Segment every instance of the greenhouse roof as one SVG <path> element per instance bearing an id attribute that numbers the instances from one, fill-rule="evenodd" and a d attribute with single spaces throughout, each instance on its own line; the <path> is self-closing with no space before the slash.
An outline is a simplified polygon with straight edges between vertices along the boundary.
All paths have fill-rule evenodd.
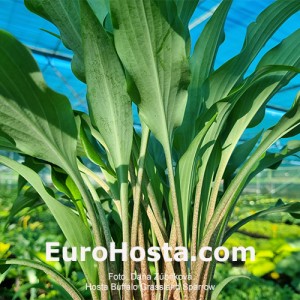
<path id="1" fill-rule="evenodd" d="M 55 90 L 64 94 L 70 99 L 74 108 L 80 110 L 86 111 L 85 91 L 86 93 L 85 85 L 76 79 L 72 73 L 70 68 L 70 64 L 72 53 L 62 45 L 60 40 L 46 31 L 58 33 L 57 29 L 50 23 L 28 11 L 25 7 L 23 0 L 0 0 L 1 17 L 0 18 L 0 28 L 8 31 L 31 49 L 49 86 Z M 254 21 L 259 13 L 275 0 L 234 0 L 227 22 L 225 26 L 226 39 L 221 47 L 216 60 L 216 68 L 240 51 L 243 44 L 247 26 Z M 300 86 L 300 79 L 297 75 L 289 85 L 281 90 L 270 102 L 267 111 L 265 119 L 262 125 L 253 129 L 247 131 L 244 137 L 247 140 L 262 128 L 267 128 L 273 125 L 293 102 L 296 94 Z M 193 46 L 204 26 L 212 14 L 220 4 L 221 0 L 201 0 L 189 24 L 191 34 L 192 46 Z M 261 52 L 258 59 L 269 49 L 277 45 L 280 41 L 299 28 L 300 20 L 300 12 L 292 17 L 279 29 Z M 255 61 L 248 71 L 253 71 L 255 65 Z M 135 115 L 135 123 L 139 122 Z"/>

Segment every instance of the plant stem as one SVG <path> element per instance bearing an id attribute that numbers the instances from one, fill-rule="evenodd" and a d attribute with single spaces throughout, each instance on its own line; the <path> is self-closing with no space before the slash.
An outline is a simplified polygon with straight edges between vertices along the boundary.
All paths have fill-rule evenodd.
<path id="1" fill-rule="evenodd" d="M 169 142 L 164 148 L 166 158 L 170 188 L 172 202 L 173 210 L 175 225 L 176 229 L 177 241 L 179 247 L 183 247 L 183 241 L 179 211 L 177 199 L 173 168 L 171 151 Z M 183 284 L 187 285 L 187 270 L 186 265 L 184 261 L 180 261 L 181 274 L 183 277 Z M 184 299 L 188 299 L 188 290 L 184 289 Z"/>
<path id="2" fill-rule="evenodd" d="M 145 195 L 148 199 L 149 199 L 152 210 L 159 225 L 160 229 L 164 236 L 167 236 L 166 228 L 165 227 L 164 220 L 161 213 L 161 208 L 159 207 L 157 198 L 155 194 L 151 183 L 148 176 L 146 167 L 144 170 L 142 180 L 142 187 L 146 190 Z M 138 160 L 139 155 L 138 144 L 135 138 L 133 142 L 132 153 L 135 160 Z M 132 176 L 134 175 L 132 171 L 131 172 Z"/>
<path id="3" fill-rule="evenodd" d="M 155 271 L 157 276 L 156 279 L 156 286 L 160 287 L 160 278 L 159 274 L 160 274 L 159 262 L 157 261 L 154 262 L 155 267 Z M 152 243 L 154 247 L 157 246 L 157 240 L 155 234 L 154 234 L 152 225 L 151 224 L 152 239 Z M 160 300 L 161 298 L 161 292 L 158 288 L 158 290 L 156 294 L 156 300 Z"/>
<path id="4" fill-rule="evenodd" d="M 160 248 L 162 249 L 164 245 L 167 241 L 167 237 L 163 234 L 161 230 L 153 213 L 151 208 L 147 202 L 143 199 L 141 199 L 143 205 L 151 224 L 153 230 L 158 242 Z M 166 266 L 166 272 L 168 272 L 171 274 L 175 274 L 173 266 L 171 262 L 165 262 Z"/>
<path id="5" fill-rule="evenodd" d="M 71 171 L 69 173 L 74 181 L 80 192 L 83 198 L 92 226 L 93 233 L 96 247 L 101 246 L 105 244 L 103 240 L 101 231 L 100 230 L 100 226 L 98 226 L 98 219 L 96 213 L 95 207 L 92 201 L 88 195 L 88 191 L 87 191 L 80 173 Z M 109 284 L 107 271 L 107 267 L 105 262 L 98 262 L 98 269 L 99 283 L 104 285 L 108 287 Z M 109 300 L 108 290 L 103 289 L 101 292 L 101 300 Z"/>
<path id="6" fill-rule="evenodd" d="M 204 265 L 204 263 L 202 260 L 201 261 L 197 255 L 197 260 L 193 265 L 192 274 L 192 278 L 191 285 L 193 286 L 197 286 L 199 283 L 201 277 L 202 269 Z M 197 299 L 198 291 L 199 290 L 193 289 L 192 290 L 190 294 L 190 299 Z M 208 245 L 208 239 L 206 238 L 204 238 L 200 246 L 203 245 Z"/>
<path id="7" fill-rule="evenodd" d="M 177 280 L 171 277 L 175 274 L 175 272 L 173 266 L 173 262 L 172 265 L 172 269 L 170 268 L 166 269 L 165 272 L 167 276 L 168 280 L 167 278 L 164 282 L 164 299 L 168 297 L 169 292 L 170 292 L 168 287 L 170 286 L 174 286 L 177 284 Z M 171 256 L 172 258 L 174 255 L 177 239 L 177 236 L 175 222 L 173 221 L 172 223 L 170 235 L 169 240 L 169 245 L 171 248 L 172 249 Z M 180 295 L 180 292 L 178 291 L 173 291 L 173 293 L 172 297 L 175 299 L 179 299 Z"/>
<path id="8" fill-rule="evenodd" d="M 146 187 L 148 199 L 150 200 L 151 208 L 147 202 L 147 200 L 142 197 L 139 199 L 144 207 L 151 224 L 152 228 L 152 233 L 155 239 L 155 235 L 156 235 L 160 248 L 162 248 L 164 243 L 167 241 L 167 235 L 163 219 L 161 215 L 157 200 L 146 172 L 143 173 L 142 184 Z M 134 169 L 133 164 L 130 164 L 131 182 L 135 190 L 136 181 Z M 170 262 L 166 262 L 166 272 L 169 274 L 174 274 L 173 266 Z M 138 155 L 134 152 L 135 156 Z M 175 231 L 175 237 L 176 235 L 176 229 Z M 176 237 L 175 239 L 175 245 L 176 243 Z M 135 196 L 135 191 L 134 194 Z"/>
<path id="9" fill-rule="evenodd" d="M 141 267 L 142 285 L 146 286 L 149 285 L 148 278 L 149 273 L 149 269 L 147 263 L 147 259 L 145 258 L 140 262 Z M 139 215 L 138 232 L 138 243 L 141 248 L 146 249 L 146 245 L 145 242 L 141 215 Z M 149 289 L 147 288 L 146 290 L 142 292 L 142 299 L 145 300 L 151 300 L 151 294 Z"/>
<path id="10" fill-rule="evenodd" d="M 110 250 L 109 252 L 110 247 L 109 247 L 111 242 L 113 241 L 112 238 L 110 230 L 109 225 L 106 218 L 105 213 L 101 204 L 100 199 L 95 189 L 91 183 L 89 181 L 86 175 L 83 175 L 83 178 L 86 184 L 90 191 L 92 196 L 95 201 L 98 212 L 100 218 L 101 224 L 103 231 L 105 240 L 105 244 L 108 252 L 108 256 L 110 256 Z M 110 267 L 110 271 L 114 274 L 118 274 L 117 271 L 117 267 L 115 262 L 111 261 L 109 265 Z M 112 299 L 120 299 L 118 292 L 114 289 L 111 289 L 112 297 Z M 111 282 L 117 284 L 117 280 L 111 279 Z"/>
<path id="11" fill-rule="evenodd" d="M 191 256 L 197 256 L 197 243 L 198 229 L 199 223 L 200 205 L 201 193 L 203 182 L 203 174 L 200 174 L 200 179 L 197 184 L 196 189 L 194 205 L 194 209 L 192 223 L 192 227 L 191 246 Z M 191 265 L 192 265 L 191 269 L 193 269 L 194 262 L 192 261 Z"/>
<path id="12" fill-rule="evenodd" d="M 124 300 L 132 300 L 131 295 L 131 270 L 130 257 L 129 252 L 131 247 L 130 244 L 130 231 L 129 220 L 128 197 L 128 166 L 123 165 L 117 168 L 117 172 L 120 185 L 120 194 L 121 208 L 122 230 L 123 242 L 125 243 L 128 250 L 126 254 L 127 254 L 124 262 L 123 263 L 123 271 L 124 279 L 123 284 L 125 285 L 125 289 L 123 290 Z"/>
<path id="13" fill-rule="evenodd" d="M 138 232 L 138 227 L 140 212 L 140 207 L 142 187 L 142 183 L 144 171 L 144 165 L 146 152 L 148 141 L 149 134 L 150 132 L 147 126 L 142 124 L 142 134 L 140 150 L 138 162 L 138 169 L 137 180 L 135 180 L 134 167 L 131 163 L 130 167 L 131 181 L 132 182 L 133 190 L 134 204 L 132 221 L 131 234 L 131 247 L 135 247 L 137 242 Z M 135 261 L 132 261 L 131 266 L 131 271 L 134 272 Z"/>
<path id="14" fill-rule="evenodd" d="M 91 178 L 108 194 L 113 201 L 116 207 L 119 214 L 121 215 L 121 212 L 120 201 L 114 194 L 106 182 L 105 182 L 98 176 L 95 173 L 85 166 L 78 161 L 79 166 L 79 170 L 90 177 Z"/>
<path id="15" fill-rule="evenodd" d="M 98 290 L 91 289 L 90 293 L 91 292 L 92 299 L 95 300 L 100 300 L 99 295 L 97 291 Z"/>
<path id="16" fill-rule="evenodd" d="M 146 200 L 142 198 L 141 201 L 142 204 L 146 212 L 150 222 L 152 226 L 157 239 L 160 246 L 162 247 L 165 242 L 167 242 L 167 237 L 166 233 L 162 231 L 159 225 L 151 208 L 149 204 Z"/>
<path id="17" fill-rule="evenodd" d="M 159 226 L 162 232 L 166 237 L 167 235 L 166 226 L 165 226 L 163 217 L 161 213 L 161 209 L 158 204 L 158 201 L 152 187 L 151 182 L 150 182 L 146 172 L 143 177 L 143 185 L 146 186 L 147 196 L 149 200 L 151 207 Z"/>

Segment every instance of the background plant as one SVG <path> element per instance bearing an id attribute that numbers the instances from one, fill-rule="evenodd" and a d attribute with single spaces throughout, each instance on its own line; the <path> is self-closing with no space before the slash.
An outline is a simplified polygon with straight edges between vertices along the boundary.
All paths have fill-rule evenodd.
<path id="1" fill-rule="evenodd" d="M 248 29 L 241 52 L 214 71 L 215 57 L 224 38 L 224 24 L 232 1 L 224 0 L 204 28 L 191 55 L 188 23 L 198 1 L 149 1 L 87 0 L 73 1 L 25 0 L 29 9 L 52 22 L 59 28 L 63 43 L 74 52 L 72 68 L 77 78 L 87 84 L 89 115 L 72 110 L 68 100 L 47 87 L 36 64 L 27 49 L 7 33 L 1 31 L 0 60 L 0 149 L 18 152 L 26 158 L 22 164 L 1 155 L 0 162 L 20 173 L 19 188 L 20 195 L 28 196 L 28 184 L 32 187 L 30 197 L 25 197 L 28 205 L 40 197 L 46 203 L 71 246 L 106 246 L 113 241 L 118 245 L 126 241 L 131 247 L 169 244 L 189 247 L 191 258 L 202 245 L 219 246 L 238 228 L 252 219 L 271 213 L 299 211 L 299 203 L 285 204 L 279 201 L 271 207 L 242 220 L 226 231 L 229 218 L 243 189 L 253 177 L 265 168 L 278 166 L 284 158 L 300 151 L 300 140 L 289 139 L 285 147 L 277 153 L 267 151 L 279 138 L 290 138 L 298 134 L 300 129 L 299 94 L 290 110 L 276 124 L 245 143 L 238 143 L 244 131 L 262 122 L 267 102 L 298 73 L 300 61 L 299 44 L 300 30 L 296 31 L 264 55 L 251 75 L 245 75 L 257 55 L 276 30 L 292 15 L 300 9 L 300 2 L 278 0 L 268 7 Z M 96 266 L 91 258 L 80 264 L 88 283 L 109 285 L 108 272 L 125 274 L 124 284 L 132 284 L 129 273 L 149 274 L 153 269 L 157 273 L 193 274 L 192 285 L 211 283 L 216 262 L 204 263 L 198 260 L 176 264 L 161 262 L 151 266 L 146 260 L 138 264 L 131 262 L 101 262 Z M 92 299 L 149 299 L 153 296 L 159 299 L 186 299 L 211 298 L 209 293 L 183 290 L 172 293 L 161 293 L 124 291 L 122 295 L 111 290 L 92 293 Z M 82 299 L 82 295 L 73 284 L 49 266 L 35 261 L 13 259 L 1 261 L 4 265 L 21 264 L 40 269 L 51 275 L 75 299 Z M 54 191 L 44 185 L 38 173 L 46 165 L 50 166 Z M 131 107 L 132 101 L 137 105 L 142 129 L 140 133 L 133 128 Z M 156 282 L 156 284 L 170 284 L 170 282 Z"/>

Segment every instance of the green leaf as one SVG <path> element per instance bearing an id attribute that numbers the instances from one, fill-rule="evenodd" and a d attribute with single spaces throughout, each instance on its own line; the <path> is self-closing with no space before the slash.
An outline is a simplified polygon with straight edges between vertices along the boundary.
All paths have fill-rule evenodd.
<path id="1" fill-rule="evenodd" d="M 84 208 L 81 194 L 78 188 L 71 177 L 61 169 L 57 167 L 53 166 L 52 165 L 51 172 L 51 176 L 52 182 L 56 189 L 64 194 L 69 198 L 71 199 L 79 214 L 84 223 L 88 226 L 87 216 Z"/>
<path id="2" fill-rule="evenodd" d="M 226 170 L 224 174 L 224 179 L 229 180 L 234 173 L 240 165 L 242 165 L 246 160 L 262 135 L 262 131 L 259 132 L 259 133 L 252 138 L 242 143 L 235 148 L 226 167 Z"/>
<path id="3" fill-rule="evenodd" d="M 181 214 L 181 219 L 183 223 L 183 227 L 184 239 L 186 246 L 188 242 L 189 228 L 189 222 L 190 214 L 192 206 L 192 198 L 196 183 L 198 166 L 201 155 L 206 149 L 199 147 L 199 146 L 203 140 L 205 135 L 214 121 L 215 121 L 216 115 L 215 111 L 211 109 L 211 112 L 207 114 L 206 118 L 203 122 L 202 130 L 196 136 L 185 153 L 180 159 L 176 167 L 175 178 L 176 186 L 178 189 L 178 194 L 179 206 Z"/>
<path id="4" fill-rule="evenodd" d="M 69 198 L 73 198 L 74 200 L 72 193 L 66 184 L 66 179 L 67 181 L 68 176 L 65 172 L 60 169 L 53 166 L 51 169 L 51 176 L 52 182 L 54 186 L 56 189 L 64 194 Z M 79 194 L 80 195 L 79 198 L 82 196 Z M 76 189 L 78 190 L 77 187 Z"/>
<path id="5" fill-rule="evenodd" d="M 98 21 L 88 5 L 82 1 L 81 11 L 82 25 L 82 37 L 84 49 L 84 58 L 88 91 L 88 102 L 92 119 L 99 131 L 112 157 L 115 169 L 123 165 L 128 165 L 131 151 L 133 128 L 133 124 L 131 108 L 131 102 L 126 90 L 126 81 L 124 73 L 113 44 L 112 40 Z"/>
<path id="6" fill-rule="evenodd" d="M 0 132 L 4 132 L 9 137 L 14 140 L 15 146 L 20 152 L 58 166 L 68 173 L 77 184 L 79 189 L 83 192 L 80 180 L 80 175 L 77 166 L 76 156 L 77 140 L 77 130 L 73 113 L 71 106 L 67 98 L 53 91 L 47 87 L 37 66 L 33 58 L 27 49 L 13 37 L 7 33 L 1 31 L 0 34 L 0 105 Z M 87 197 L 85 197 L 85 204 L 89 206 Z"/>
<path id="7" fill-rule="evenodd" d="M 251 174 L 248 179 L 248 181 L 249 181 L 259 173 L 264 170 L 264 169 L 269 168 L 276 164 L 281 163 L 283 159 L 294 154 L 298 153 L 300 150 L 300 141 L 298 140 L 292 140 L 294 141 L 289 141 L 286 146 L 284 146 L 279 152 L 271 153 L 273 152 L 268 152 L 264 155 L 255 169 Z"/>
<path id="8" fill-rule="evenodd" d="M 83 126 L 84 129 L 91 133 L 91 134 L 100 144 L 106 151 L 107 153 L 109 150 L 99 131 L 95 129 L 92 123 L 91 119 L 88 115 L 84 113 L 79 111 L 75 111 L 75 119 L 78 127 L 78 131 L 80 131 L 80 126 Z M 80 118 L 79 120 L 77 119 Z"/>
<path id="9" fill-rule="evenodd" d="M 90 230 L 76 214 L 70 208 L 63 205 L 50 195 L 45 188 L 38 174 L 29 168 L 6 157 L 0 156 L 0 163 L 14 170 L 27 180 L 38 193 L 47 205 L 69 243 L 73 247 L 79 247 L 78 250 L 82 247 L 93 247 L 91 232 Z M 97 275 L 96 268 L 94 264 L 94 261 L 89 253 L 86 253 L 89 255 L 85 261 L 80 261 L 80 251 L 78 251 L 78 259 L 83 271 L 87 277 L 88 281 L 95 284 Z"/>
<path id="10" fill-rule="evenodd" d="M 22 259 L 11 259 L 3 260 L 4 259 L 0 260 L 0 265 L 4 266 L 7 265 L 19 265 L 34 268 L 40 270 L 44 272 L 55 280 L 66 290 L 73 300 L 81 300 L 85 299 L 83 297 L 73 284 L 71 283 L 59 273 L 54 269 L 43 263 L 37 261 Z"/>
<path id="11" fill-rule="evenodd" d="M 219 138 L 222 144 L 222 154 L 215 180 L 211 198 L 215 203 L 217 196 L 218 190 L 226 168 L 230 158 L 237 144 L 245 130 L 256 117 L 255 123 L 262 121 L 257 117 L 257 113 L 260 109 L 264 109 L 266 104 L 277 91 L 291 80 L 299 70 L 300 64 L 300 57 L 297 50 L 300 45 L 300 29 L 292 34 L 277 46 L 269 51 L 261 60 L 256 71 L 244 81 L 244 83 L 233 91 L 229 97 L 234 99 L 232 106 L 228 109 L 230 113 L 228 117 L 228 121 Z M 221 117 L 220 122 L 224 122 L 224 116 L 220 113 Z M 218 133 L 211 133 L 212 137 L 216 137 Z M 218 103 L 224 102 L 224 99 Z M 210 210 L 214 209 L 213 205 Z"/>
<path id="12" fill-rule="evenodd" d="M 27 8 L 34 13 L 53 23 L 59 30 L 63 44 L 74 52 L 74 56 L 72 62 L 72 69 L 74 73 L 80 81 L 85 81 L 84 72 L 83 56 L 81 40 L 80 29 L 80 17 L 79 0 L 68 1 L 54 0 L 23 0 Z"/>
<path id="13" fill-rule="evenodd" d="M 300 67 L 299 58 L 300 57 L 297 50 L 299 46 L 300 30 L 297 30 L 289 36 L 280 43 L 265 54 L 258 64 L 257 69 L 263 68 L 269 65 L 286 65 L 294 66 L 298 68 Z M 265 113 L 265 105 L 263 105 L 257 112 L 247 127 L 252 127 L 256 126 L 263 120 Z M 271 96 L 275 94 L 278 90 L 287 84 L 296 74 L 292 74 L 292 70 L 284 77 L 282 77 L 280 84 L 273 92 Z M 300 71 L 295 70 L 296 73 Z M 280 76 L 277 77 L 280 78 Z"/>
<path id="14" fill-rule="evenodd" d="M 219 295 L 226 285 L 230 283 L 233 280 L 240 278 L 245 278 L 250 280 L 250 277 L 242 275 L 234 275 L 236 276 L 231 276 L 225 279 L 217 285 L 217 286 L 212 293 L 211 298 L 211 300 L 217 300 L 217 299 Z"/>
<path id="15" fill-rule="evenodd" d="M 12 208 L 10 210 L 7 222 L 6 223 L 5 227 L 9 226 L 8 225 L 11 221 L 14 216 L 21 211 L 26 208 L 34 208 L 39 206 L 43 204 L 39 195 L 34 189 L 30 188 L 23 193 L 20 193 L 17 197 L 13 204 Z"/>
<path id="16" fill-rule="evenodd" d="M 259 168 L 261 159 L 266 155 L 266 151 L 268 150 L 270 146 L 283 136 L 298 127 L 300 123 L 300 92 L 297 96 L 292 108 L 285 114 L 283 116 L 275 126 L 264 133 L 261 142 L 257 148 L 241 168 L 225 192 L 215 212 L 215 219 L 211 224 L 210 231 L 212 229 L 214 222 L 219 222 L 225 214 L 226 216 L 228 212 L 236 202 L 241 192 L 247 183 L 253 172 L 258 168 Z M 297 144 L 295 148 L 298 148 Z M 286 154 L 289 155 L 290 153 Z"/>
<path id="17" fill-rule="evenodd" d="M 258 16 L 257 20 L 248 27 L 242 51 L 236 56 L 227 62 L 222 66 L 212 75 L 207 83 L 208 85 L 206 90 L 210 94 L 204 98 L 207 100 L 205 102 L 207 107 L 209 107 L 215 102 L 227 96 L 236 83 L 241 79 L 254 59 L 265 44 L 282 24 L 291 16 L 300 10 L 300 2 L 292 0 L 293 1 L 278 0 L 269 6 Z"/>
<path id="18" fill-rule="evenodd" d="M 203 105 L 200 100 L 204 81 L 206 80 L 213 70 L 215 60 L 219 47 L 225 39 L 224 26 L 227 15 L 232 3 L 232 0 L 222 1 L 218 8 L 204 28 L 197 42 L 192 56 L 190 60 L 191 76 L 191 82 L 189 88 L 189 95 L 186 109 L 183 121 L 182 126 L 178 128 L 175 134 L 175 143 L 177 149 L 182 153 L 188 146 L 197 133 L 196 131 L 195 120 L 199 115 Z"/>
<path id="19" fill-rule="evenodd" d="M 82 144 L 83 150 L 86 155 L 91 161 L 97 165 L 102 169 L 105 170 L 112 175 L 114 175 L 114 173 L 108 162 L 108 159 L 105 152 L 101 150 L 96 140 L 92 135 L 91 131 L 88 125 L 83 121 L 81 126 L 80 129 L 80 139 Z"/>
<path id="20" fill-rule="evenodd" d="M 25 159 L 23 163 L 22 164 L 28 167 L 37 173 L 39 173 L 44 167 L 45 169 L 45 165 L 44 161 L 41 161 L 37 159 L 33 158 L 29 156 L 25 156 Z M 19 176 L 18 181 L 18 191 L 20 192 L 22 188 L 26 185 L 27 182 L 23 177 Z"/>
<path id="21" fill-rule="evenodd" d="M 131 108 L 131 101 L 127 93 L 127 89 L 125 75 L 121 64 L 115 49 L 112 38 L 108 35 L 90 8 L 85 1 L 80 1 L 81 13 L 81 24 L 84 53 L 84 61 L 85 65 L 88 94 L 88 102 L 91 118 L 99 131 L 111 155 L 114 167 L 118 176 L 122 217 L 122 230 L 123 242 L 130 244 L 128 210 L 128 168 L 131 152 L 133 133 L 133 120 Z M 130 284 L 130 269 L 129 254 L 127 254 L 127 258 L 124 262 L 123 275 L 124 273 L 124 279 L 123 283 Z M 125 296 L 126 300 L 130 295 L 130 291 L 126 291 Z"/>
<path id="22" fill-rule="evenodd" d="M 264 142 L 268 143 L 270 139 L 271 141 L 280 138 L 280 137 L 289 136 L 292 131 L 294 135 L 296 135 L 300 133 L 300 126 L 299 128 L 300 122 L 300 93 L 299 91 L 294 102 L 292 106 L 282 117 L 277 123 L 264 134 L 263 138 L 262 143 Z M 297 129 L 296 131 L 294 130 Z"/>
<path id="23" fill-rule="evenodd" d="M 184 25 L 187 26 L 196 8 L 199 1 L 200 0 L 177 0 L 175 1 L 177 4 L 177 8 L 178 14 Z"/>
<path id="24" fill-rule="evenodd" d="M 284 204 L 280 198 L 275 205 L 274 207 L 271 207 L 265 210 L 260 211 L 248 217 L 243 219 L 237 223 L 229 229 L 227 231 L 225 234 L 223 241 L 224 242 L 235 232 L 244 225 L 251 221 L 256 219 L 270 214 L 279 213 L 290 213 L 291 215 L 295 214 L 300 213 L 300 202 L 295 202 L 287 204 Z"/>
<path id="25" fill-rule="evenodd" d="M 272 49 L 263 57 L 254 73 L 246 79 L 244 83 L 232 95 L 237 94 L 236 101 L 228 119 L 228 123 L 226 127 L 226 131 L 222 133 L 223 145 L 224 151 L 221 166 L 225 166 L 234 148 L 245 130 L 256 117 L 255 123 L 262 121 L 257 119 L 257 113 L 261 107 L 264 111 L 266 104 L 277 91 L 284 86 L 299 72 L 300 62 L 300 58 L 299 54 L 296 50 L 300 45 L 300 29 L 291 35 L 278 45 Z"/>
<path id="26" fill-rule="evenodd" d="M 109 0 L 87 0 L 90 6 L 97 18 L 99 22 L 103 25 L 106 18 L 108 14 L 109 4 Z"/>
<path id="27" fill-rule="evenodd" d="M 12 36 L 0 30 L 0 131 L 5 133 L 13 140 L 17 149 L 26 154 L 55 164 L 66 170 L 70 169 L 70 166 L 76 166 L 76 154 L 77 134 L 71 105 L 65 97 L 53 91 L 47 87 L 35 62 L 28 50 Z"/>
<path id="28" fill-rule="evenodd" d="M 215 59 L 220 45 L 222 44 L 225 39 L 224 26 L 228 13 L 232 3 L 232 0 L 227 0 L 221 2 L 221 3 L 204 28 L 200 36 L 197 41 L 193 54 L 191 58 L 191 66 L 192 78 L 190 87 L 188 91 L 192 94 L 191 101 L 195 101 L 198 97 L 201 90 L 201 87 L 204 82 L 213 71 Z M 196 103 L 193 103 L 195 108 L 196 108 Z"/>
<path id="29" fill-rule="evenodd" d="M 187 99 L 187 88 L 189 81 L 189 75 L 185 42 L 186 36 L 181 22 L 176 13 L 176 7 L 172 1 L 162 1 L 110 0 L 112 18 L 114 29 L 115 45 L 120 58 L 124 66 L 134 81 L 139 92 L 141 101 L 138 105 L 140 117 L 157 138 L 165 147 L 170 141 L 174 128 L 181 124 Z"/>
<path id="30" fill-rule="evenodd" d="M 4 281 L 10 269 L 10 266 L 8 265 L 0 265 L 0 284 Z"/>
<path id="31" fill-rule="evenodd" d="M 0 150 L 16 152 L 18 152 L 18 149 L 16 149 L 14 141 L 9 138 L 9 136 L 5 136 L 5 134 L 4 133 L 0 131 Z"/>
<path id="32" fill-rule="evenodd" d="M 241 101 L 242 105 L 237 107 L 242 110 L 248 106 L 254 110 L 256 106 L 252 105 L 250 100 L 246 104 L 245 102 L 240 100 L 251 90 L 255 90 L 255 85 L 258 80 L 274 70 L 289 70 L 294 68 L 287 66 L 266 66 L 266 67 L 256 72 L 247 79 L 246 82 L 228 96 L 214 104 L 208 111 L 211 109 L 215 109 L 218 113 L 216 120 L 209 129 L 200 145 L 205 150 L 201 156 L 201 164 L 199 167 L 199 180 L 198 184 L 203 187 L 201 191 L 201 200 L 199 196 L 194 203 L 197 208 L 200 200 L 201 206 L 202 216 L 208 221 L 214 213 L 216 204 L 218 199 L 219 188 L 223 177 L 223 174 L 232 151 L 240 138 L 237 134 L 233 136 L 231 130 L 230 131 L 231 121 L 239 130 L 246 124 L 238 122 L 235 122 L 229 117 L 236 105 Z M 225 144 L 223 141 L 227 131 L 231 134 L 231 141 L 228 137 L 228 144 Z M 206 115 L 205 112 L 199 120 L 204 119 Z M 238 119 L 235 113 L 234 120 Z M 251 99 L 253 92 L 248 97 Z M 262 88 L 266 88 L 266 85 L 262 85 Z M 201 220 L 201 222 L 205 222 L 205 220 Z M 260 100 L 259 96 L 257 99 Z M 216 168 L 218 169 L 216 173 Z"/>
<path id="33" fill-rule="evenodd" d="M 106 151 L 102 157 L 102 161 L 107 160 L 107 171 L 105 168 L 101 168 L 102 172 L 105 177 L 106 181 L 110 188 L 113 194 L 115 199 L 119 199 L 119 189 L 116 177 L 115 171 L 111 167 L 113 164 L 109 150 L 102 137 L 99 131 L 94 128 L 88 115 L 81 113 L 78 112 L 81 119 L 81 123 L 85 132 L 86 132 L 90 133 L 92 137 L 90 138 L 94 138 Z M 93 151 L 94 150 L 88 149 L 89 145 L 87 144 L 83 147 L 87 147 L 83 150 L 85 151 L 85 155 L 92 161 L 97 164 L 96 162 L 100 162 L 99 158 L 95 160 L 95 157 Z M 101 153 L 98 154 L 102 155 Z"/>
<path id="34" fill-rule="evenodd" d="M 61 36 L 53 32 L 46 29 L 40 28 L 40 30 L 45 32 L 55 37 L 60 40 L 61 40 Z"/>

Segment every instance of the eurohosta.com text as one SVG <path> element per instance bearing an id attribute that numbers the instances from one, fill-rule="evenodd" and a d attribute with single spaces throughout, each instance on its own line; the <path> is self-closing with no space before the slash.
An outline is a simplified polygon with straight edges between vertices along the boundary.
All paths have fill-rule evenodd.
<path id="1" fill-rule="evenodd" d="M 59 261 L 59 255 L 65 261 L 84 261 L 91 258 L 98 262 L 105 261 L 105 260 L 116 261 L 117 255 L 121 255 L 121 260 L 124 261 L 130 260 L 138 262 L 145 260 L 152 262 L 160 261 L 162 257 L 167 262 L 178 261 L 176 262 L 185 261 L 195 261 L 199 259 L 205 262 L 211 261 L 213 259 L 220 262 L 224 262 L 229 260 L 234 261 L 246 261 L 248 256 L 251 261 L 255 260 L 255 249 L 252 247 L 234 247 L 230 249 L 222 246 L 212 249 L 212 247 L 206 246 L 199 249 L 198 254 L 198 258 L 195 256 L 190 256 L 188 248 L 184 247 L 175 247 L 174 249 L 166 242 L 161 248 L 156 246 L 150 247 L 146 250 L 141 247 L 133 247 L 129 249 L 128 244 L 122 243 L 122 248 L 116 248 L 116 243 L 110 243 L 110 248 L 98 247 L 93 248 L 89 247 L 60 247 L 59 242 L 46 242 L 46 261 Z"/>

